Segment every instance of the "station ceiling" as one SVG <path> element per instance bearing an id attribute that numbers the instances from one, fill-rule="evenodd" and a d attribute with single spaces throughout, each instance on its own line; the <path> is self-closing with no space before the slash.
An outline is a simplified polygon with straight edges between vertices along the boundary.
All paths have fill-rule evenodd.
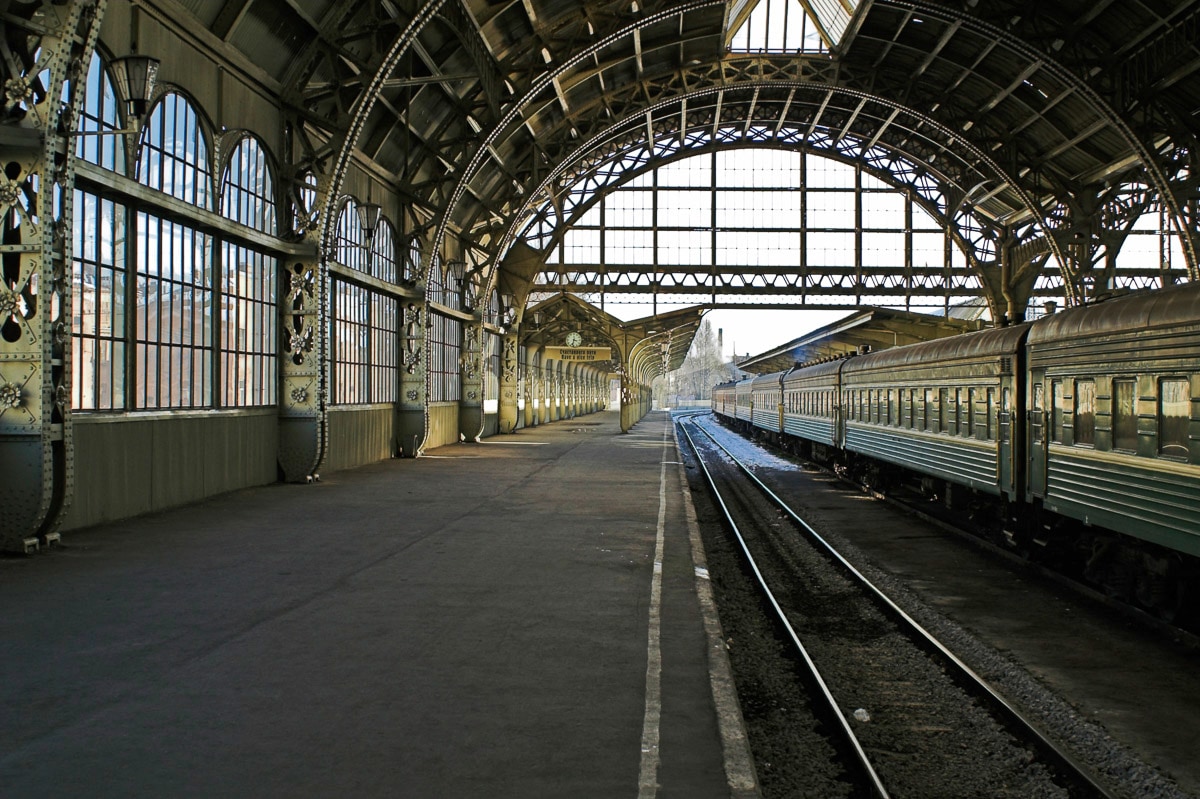
<path id="1" fill-rule="evenodd" d="M 459 230 L 483 250 L 493 249 L 533 196 L 566 181 L 604 151 L 725 123 L 796 127 L 812 138 L 858 141 L 878 151 L 899 153 L 989 219 L 1013 225 L 1050 212 L 1074 193 L 1083 196 L 1130 175 L 1167 185 L 1170 148 L 1191 147 L 1200 121 L 1200 15 L 1195 0 L 1103 0 L 919 2 L 840 0 L 854 15 L 829 55 L 730 53 L 734 25 L 752 9 L 755 0 L 507 0 L 431 0 L 177 0 L 213 35 L 279 84 L 281 96 L 307 128 L 311 148 L 346 145 L 378 164 L 438 231 Z"/>

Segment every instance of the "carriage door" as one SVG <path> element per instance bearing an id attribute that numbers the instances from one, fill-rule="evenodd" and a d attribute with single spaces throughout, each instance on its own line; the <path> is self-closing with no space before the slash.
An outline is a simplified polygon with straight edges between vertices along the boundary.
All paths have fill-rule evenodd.
<path id="1" fill-rule="evenodd" d="M 1040 379 L 1033 383 L 1029 421 L 1028 471 L 1029 479 L 1029 492 L 1038 497 L 1045 496 L 1046 472 L 1046 424 L 1054 415 L 1054 408 L 1046 406 L 1046 395 L 1043 383 Z"/>
<path id="2" fill-rule="evenodd" d="M 1012 404 L 1011 387 L 1006 385 L 1001 388 L 1000 404 L 997 419 L 997 434 L 999 449 L 1000 487 L 1002 492 L 1007 495 L 1012 494 L 1014 473 L 1012 434 Z"/>

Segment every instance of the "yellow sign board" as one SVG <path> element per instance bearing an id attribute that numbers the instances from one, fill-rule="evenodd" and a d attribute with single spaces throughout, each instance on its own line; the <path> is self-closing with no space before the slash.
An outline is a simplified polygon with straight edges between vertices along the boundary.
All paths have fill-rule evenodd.
<path id="1" fill-rule="evenodd" d="M 562 362 L 581 362 L 604 361 L 611 359 L 611 347 L 567 347 L 549 346 L 544 349 L 544 359 L 551 359 Z"/>

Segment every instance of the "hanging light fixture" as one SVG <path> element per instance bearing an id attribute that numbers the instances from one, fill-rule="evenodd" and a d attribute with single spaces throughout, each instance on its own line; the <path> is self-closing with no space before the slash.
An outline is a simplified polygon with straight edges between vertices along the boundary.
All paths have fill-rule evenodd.
<path id="1" fill-rule="evenodd" d="M 372 239 L 378 226 L 381 215 L 381 205 L 369 202 L 357 206 L 357 211 L 361 228 L 365 237 L 369 240 Z"/>
<path id="2" fill-rule="evenodd" d="M 157 74 L 160 64 L 160 60 L 144 55 L 135 54 L 112 60 L 110 64 L 119 95 L 125 99 L 127 115 L 139 119 L 143 117 L 148 109 L 154 90 Z"/>

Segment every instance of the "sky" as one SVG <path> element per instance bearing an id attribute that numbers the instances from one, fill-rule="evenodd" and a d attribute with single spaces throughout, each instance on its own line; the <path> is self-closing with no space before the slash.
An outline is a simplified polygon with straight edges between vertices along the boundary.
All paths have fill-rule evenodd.
<path id="1" fill-rule="evenodd" d="M 723 356 L 730 357 L 735 351 L 738 356 L 756 355 L 786 343 L 802 335 L 856 312 L 855 307 L 836 311 L 814 310 L 722 309 L 710 310 L 705 317 L 716 331 L 723 330 Z"/>
<path id="2" fill-rule="evenodd" d="M 722 355 L 728 359 L 735 353 L 740 356 L 756 355 L 779 346 L 816 329 L 856 312 L 862 308 L 848 307 L 843 310 L 716 309 L 708 311 L 705 316 L 715 332 L 722 331 L 723 349 Z M 651 305 L 610 303 L 604 307 L 607 312 L 620 319 L 627 321 L 651 315 L 654 311 Z M 668 312 L 684 306 L 660 306 L 659 312 Z"/>

